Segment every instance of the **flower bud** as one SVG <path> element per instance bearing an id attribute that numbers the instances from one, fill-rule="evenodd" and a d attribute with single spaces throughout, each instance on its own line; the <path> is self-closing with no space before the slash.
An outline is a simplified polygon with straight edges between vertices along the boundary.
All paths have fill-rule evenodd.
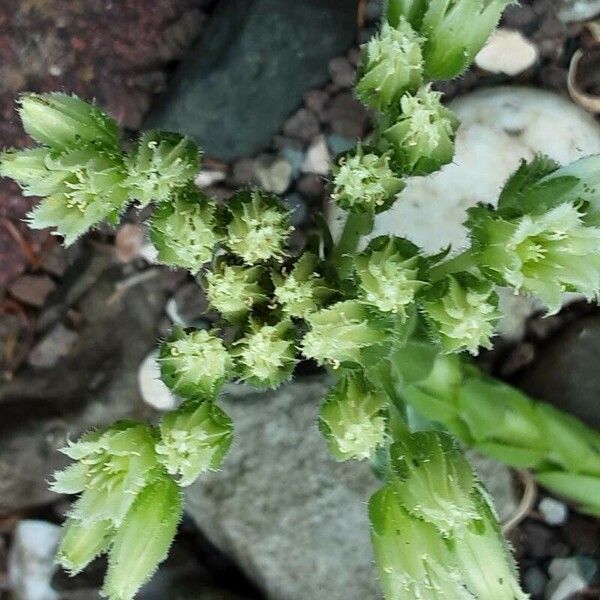
<path id="1" fill-rule="evenodd" d="M 319 427 L 325 438 L 330 451 L 336 459 L 341 461 L 351 459 L 368 459 L 372 457 L 377 448 L 383 444 L 386 433 L 386 395 L 369 385 L 362 374 L 351 373 L 344 376 L 328 394 L 325 399 L 320 412 Z"/>
<path id="2" fill-rule="evenodd" d="M 175 133 L 151 131 L 143 134 L 127 161 L 128 176 L 127 184 L 131 190 L 131 194 L 144 206 L 153 201 L 159 203 L 168 201 L 173 191 L 179 187 L 194 179 L 200 169 L 198 149 L 193 141 L 186 137 Z"/>
<path id="3" fill-rule="evenodd" d="M 159 565 L 166 557 L 182 515 L 182 499 L 180 489 L 170 477 L 163 475 L 149 483 L 139 495 L 115 535 L 109 554 L 109 564 L 102 594 L 113 600 L 132 600 L 138 590 L 153 574 Z"/>
<path id="4" fill-rule="evenodd" d="M 502 13 L 511 0 L 430 0 L 427 10 L 424 14 L 418 30 L 419 34 L 425 38 L 423 49 L 424 69 L 427 79 L 432 80 L 441 79 L 445 80 L 457 77 L 467 69 L 498 23 Z M 417 7 L 412 14 L 416 24 L 422 11 L 422 7 Z M 412 1 L 406 5 L 413 5 Z"/>
<path id="5" fill-rule="evenodd" d="M 262 267 L 247 267 L 228 264 L 224 261 L 220 261 L 213 271 L 207 272 L 205 276 L 207 297 L 212 307 L 218 311 L 228 320 L 235 321 L 242 319 L 251 311 L 254 305 L 266 301 L 267 296 L 261 284 L 264 273 Z"/>
<path id="6" fill-rule="evenodd" d="M 108 550 L 114 534 L 114 529 L 110 521 L 98 521 L 90 523 L 83 521 L 69 518 L 63 526 L 62 537 L 57 553 L 57 562 L 72 575 L 79 573 L 95 558 Z"/>
<path id="7" fill-rule="evenodd" d="M 497 282 L 538 297 L 555 313 L 562 305 L 561 292 L 574 291 L 584 294 L 591 301 L 600 294 L 600 227 L 589 227 L 584 224 L 582 212 L 573 203 L 565 202 L 539 215 L 525 215 L 516 219 L 505 218 L 491 210 L 477 209 L 471 212 L 470 224 L 478 259 L 483 268 L 495 278 Z"/>
<path id="8" fill-rule="evenodd" d="M 67 147 L 74 147 L 81 142 L 94 142 L 102 147 L 112 150 L 118 150 L 120 139 L 120 133 L 116 122 L 100 109 L 94 105 L 81 100 L 76 96 L 55 92 L 47 94 L 25 94 L 20 97 L 19 113 L 25 130 L 33 139 L 40 143 L 59 150 L 63 150 Z"/>
<path id="9" fill-rule="evenodd" d="M 394 27 L 385 22 L 380 32 L 362 47 L 363 57 L 355 92 L 364 104 L 384 112 L 390 105 L 398 101 L 405 91 L 415 91 L 422 84 L 422 75 L 423 61 L 421 46 L 422 40 L 405 19 L 401 18 Z"/>
<path id="10" fill-rule="evenodd" d="M 271 276 L 274 287 L 274 296 L 277 302 L 282 308 L 283 312 L 289 316 L 301 318 L 315 311 L 332 295 L 333 291 L 320 281 L 320 276 L 316 271 L 319 261 L 315 255 L 306 252 L 296 263 L 290 273 L 274 271 Z"/>
<path id="11" fill-rule="evenodd" d="M 339 159 L 338 164 L 334 169 L 333 190 L 331 197 L 335 203 L 345 210 L 376 214 L 388 209 L 394 201 L 398 193 L 404 188 L 405 184 L 402 178 L 398 177 L 390 167 L 390 159 L 388 155 L 380 155 L 372 153 L 364 153 L 363 149 L 359 146 L 355 154 L 346 155 Z"/>
<path id="12" fill-rule="evenodd" d="M 305 335 L 302 342 L 302 350 L 304 355 L 315 360 L 320 364 L 329 363 L 336 368 L 345 363 L 359 364 L 363 367 L 386 357 L 390 349 L 389 337 L 391 322 L 374 314 L 358 301 L 347 301 L 337 303 L 330 307 L 311 314 L 305 318 L 311 329 Z"/>
<path id="13" fill-rule="evenodd" d="M 113 221 L 123 211 L 128 200 L 128 192 L 124 184 L 125 178 L 121 154 L 103 152 L 92 146 L 83 146 L 60 153 L 51 152 L 45 156 L 44 162 L 46 173 L 44 179 L 35 183 L 26 184 L 29 193 L 46 191 L 50 194 L 28 214 L 28 223 L 32 228 L 39 229 L 56 226 L 57 233 L 64 236 L 66 245 L 73 243 L 78 237 L 105 219 Z M 36 168 L 40 169 L 40 158 L 28 153 L 27 159 L 36 161 Z"/>
<path id="14" fill-rule="evenodd" d="M 403 439 L 396 441 L 391 447 L 391 463 L 394 474 L 393 485 L 397 499 L 409 513 L 434 525 L 445 538 L 455 534 L 459 537 L 470 521 L 478 516 L 471 497 L 475 484 L 475 479 L 471 468 L 454 440 L 448 434 L 431 431 L 423 431 L 408 435 Z"/>
<path id="15" fill-rule="evenodd" d="M 415 95 L 405 94 L 401 100 L 401 113 L 396 123 L 383 131 L 383 138 L 394 154 L 394 160 L 401 166 L 402 171 L 414 175 L 424 175 L 435 171 L 452 160 L 454 153 L 454 139 L 459 123 L 454 114 L 441 103 L 441 93 L 432 91 L 429 85 L 420 89 Z"/>
<path id="16" fill-rule="evenodd" d="M 485 492 L 480 487 L 472 495 L 480 518 L 471 522 L 461 537 L 454 540 L 451 546 L 464 582 L 474 597 L 489 600 L 528 600 L 529 596 L 522 591 L 518 582 L 515 564 L 499 526 L 497 517 Z"/>
<path id="17" fill-rule="evenodd" d="M 401 504 L 393 487 L 386 486 L 374 495 L 369 502 L 369 514 L 371 525 L 371 536 L 381 584 L 386 600 L 414 599 L 433 600 L 473 600 L 473 597 L 462 584 L 461 577 L 447 544 L 435 526 L 410 514 Z"/>
<path id="18" fill-rule="evenodd" d="M 466 273 L 449 276 L 432 289 L 430 299 L 425 301 L 424 308 L 426 316 L 441 344 L 443 350 L 449 353 L 467 350 L 475 356 L 481 347 L 490 348 L 495 325 L 500 315 L 497 309 L 497 298 L 491 282 Z"/>
<path id="19" fill-rule="evenodd" d="M 250 323 L 250 329 L 243 338 L 234 343 L 232 354 L 236 359 L 241 379 L 251 385 L 261 388 L 276 388 L 291 376 L 297 361 L 295 343 L 296 331 L 291 321 L 284 319 L 276 325 L 262 325 L 254 321 Z"/>
<path id="20" fill-rule="evenodd" d="M 284 255 L 284 246 L 290 231 L 287 209 L 283 206 L 277 197 L 257 190 L 238 192 L 229 202 L 230 220 L 227 226 L 227 234 L 226 245 L 235 254 L 251 265 L 263 262 L 273 258 L 280 260 Z"/>
<path id="21" fill-rule="evenodd" d="M 203 265 L 211 260 L 214 248 L 219 238 L 216 233 L 215 204 L 191 184 L 176 191 L 171 197 L 170 201 L 159 204 L 150 220 L 150 237 L 158 252 L 158 257 L 160 261 L 168 265 L 184 268 L 193 273 L 197 273 Z"/>
<path id="22" fill-rule="evenodd" d="M 418 248 L 407 240 L 391 236 L 382 236 L 373 240 L 364 252 L 355 258 L 355 267 L 363 301 L 375 307 L 382 312 L 396 314 L 405 319 L 407 307 L 413 303 L 416 293 L 425 285 L 419 279 L 420 256 Z"/>
<path id="23" fill-rule="evenodd" d="M 232 368 L 232 360 L 221 339 L 204 330 L 198 330 L 187 333 L 180 327 L 175 327 L 171 336 L 161 347 L 159 360 L 162 380 L 178 395 L 185 398 L 195 399 L 214 397 L 220 387 L 226 380 Z"/>
<path id="24" fill-rule="evenodd" d="M 198 404 L 189 402 L 183 405 L 176 410 L 168 413 L 161 419 L 160 425 L 161 441 L 156 444 L 158 459 L 165 467 L 169 474 L 180 478 L 178 482 L 179 486 L 189 486 L 204 472 L 217 469 L 220 465 L 231 444 L 233 437 L 233 424 L 229 416 L 211 401 L 204 401 Z"/>
<path id="25" fill-rule="evenodd" d="M 60 451 L 78 462 L 55 474 L 51 489 L 58 493 L 74 493 L 83 492 L 74 505 L 70 516 L 89 525 L 101 521 L 110 521 L 116 528 L 120 525 L 138 493 L 152 476 L 153 469 L 157 465 L 152 431 L 148 426 L 131 422 L 118 422 L 108 428 L 86 434 L 78 441 L 69 445 Z"/>

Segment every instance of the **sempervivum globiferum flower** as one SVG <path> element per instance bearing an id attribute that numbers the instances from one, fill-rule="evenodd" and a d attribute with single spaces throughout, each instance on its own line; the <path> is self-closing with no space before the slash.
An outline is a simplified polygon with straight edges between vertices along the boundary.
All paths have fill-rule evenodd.
<path id="1" fill-rule="evenodd" d="M 176 327 L 168 340 L 162 345 L 159 359 L 162 379 L 175 393 L 182 397 L 194 399 L 214 396 L 223 382 L 227 379 L 232 367 L 232 360 L 221 339 L 206 330 L 198 330 L 187 333 L 181 327 Z"/>
<path id="2" fill-rule="evenodd" d="M 400 101 L 401 112 L 397 118 L 392 120 L 393 124 L 382 132 L 384 142 L 392 150 L 394 159 L 404 172 L 419 175 L 431 173 L 452 160 L 454 153 L 454 139 L 459 123 L 455 115 L 441 104 L 441 93 L 433 91 L 427 85 L 413 95 L 405 94 Z"/>
<path id="3" fill-rule="evenodd" d="M 383 312 L 396 314 L 404 318 L 408 307 L 413 303 L 416 293 L 422 288 L 424 284 L 419 275 L 421 259 L 418 248 L 407 240 L 391 236 L 381 236 L 372 241 L 364 252 L 355 259 L 355 268 L 362 299 L 366 303 L 372 305 Z"/>
<path id="4" fill-rule="evenodd" d="M 385 22 L 380 32 L 362 47 L 363 54 L 361 67 L 356 87 L 357 96 L 367 105 L 380 110 L 385 110 L 400 98 L 405 91 L 414 91 L 422 84 L 422 75 L 423 59 L 421 49 L 421 39 L 406 20 L 400 19 L 394 27 Z"/>
<path id="5" fill-rule="evenodd" d="M 160 203 L 169 200 L 173 191 L 195 177 L 199 169 L 199 151 L 193 141 L 184 136 L 174 133 L 151 131 L 143 134 L 128 159 L 127 163 L 128 175 L 127 184 L 130 188 L 132 197 L 136 198 L 143 207 L 152 201 Z"/>
<path id="6" fill-rule="evenodd" d="M 393 171 L 390 165 L 390 157 L 387 153 L 382 155 L 370 151 L 359 146 L 356 151 L 341 157 L 333 170 L 333 188 L 331 196 L 333 201 L 345 210 L 376 214 L 388 209 L 394 201 L 397 195 L 405 186 L 404 180 Z"/>
<path id="7" fill-rule="evenodd" d="M 424 40 L 423 46 L 424 72 L 428 79 L 452 79 L 466 70 L 499 22 L 502 12 L 512 0 L 389 0 L 394 9 L 390 12 L 392 24 L 406 19 Z"/>
<path id="8" fill-rule="evenodd" d="M 383 392 L 371 386 L 360 372 L 350 372 L 342 377 L 326 397 L 320 411 L 319 427 L 325 438 L 330 451 L 337 460 L 360 459 L 369 459 L 384 442 L 386 433 L 386 408 L 387 397 Z"/>
<path id="9" fill-rule="evenodd" d="M 197 189 L 193 183 L 190 183 L 172 193 L 169 201 L 162 202 L 156 209 L 150 221 L 150 237 L 158 252 L 158 259 L 165 264 L 186 269 L 193 273 L 197 273 L 203 265 L 211 260 L 214 248 L 219 238 L 216 229 L 215 212 L 216 208 L 214 202 Z"/>
<path id="10" fill-rule="evenodd" d="M 231 444 L 233 437 L 233 423 L 225 412 L 208 399 L 201 402 L 187 402 L 174 411 L 167 414 L 162 418 L 159 426 L 161 439 L 156 446 L 158 460 L 162 462 L 169 474 L 179 477 L 178 482 L 180 486 L 189 486 L 204 472 L 217 469 L 220 465 Z"/>
<path id="11" fill-rule="evenodd" d="M 423 305 L 426 316 L 444 352 L 458 352 L 466 349 L 472 354 L 477 354 L 480 347 L 490 348 L 495 325 L 500 316 L 497 306 L 497 298 L 493 284 L 489 281 L 467 273 L 460 273 L 447 277 L 432 288 L 428 298 Z"/>
<path id="12" fill-rule="evenodd" d="M 347 362 L 367 366 L 385 357 L 390 349 L 389 340 L 391 324 L 389 320 L 373 313 L 361 302 L 352 300 L 337 303 L 327 308 L 320 310 L 305 317 L 310 329 L 305 335 L 302 341 L 302 350 L 304 355 L 315 360 L 321 364 L 330 364 L 337 367 Z"/>
<path id="13" fill-rule="evenodd" d="M 43 148 L 21 151 L 7 151 L 0 158 L 0 175 L 14 178 L 22 187 L 25 195 L 46 196 L 28 215 L 28 223 L 36 230 L 54 226 L 59 234 L 64 236 L 65 244 L 70 245 L 81 235 L 105 219 L 115 220 L 124 209 L 128 201 L 128 193 L 125 183 L 125 174 L 122 154 L 117 151 L 107 150 L 91 143 L 60 151 Z"/>
<path id="14" fill-rule="evenodd" d="M 81 437 L 77 442 L 69 444 L 62 452 L 77 462 L 63 470 L 54 474 L 53 490 L 62 493 L 82 493 L 71 510 L 71 517 L 90 524 L 100 521 L 109 521 L 115 526 L 119 526 L 137 495 L 153 475 L 152 471 L 157 465 L 152 429 L 148 426 L 131 422 L 119 422 L 107 428 L 89 433 Z"/>
<path id="15" fill-rule="evenodd" d="M 473 472 L 454 439 L 447 434 L 433 431 L 422 431 L 407 435 L 393 444 L 390 451 L 391 464 L 394 475 L 393 486 L 398 499 L 411 514 L 433 524 L 446 537 L 454 533 L 461 533 L 471 520 L 478 516 L 471 497 L 475 483 Z"/>
<path id="16" fill-rule="evenodd" d="M 205 274 L 206 292 L 211 307 L 220 312 L 227 320 L 234 321 L 243 319 L 254 306 L 267 300 L 267 294 L 262 284 L 265 274 L 263 268 L 259 266 L 250 267 L 230 264 L 225 260 L 219 260 L 213 269 Z"/>
<path id="17" fill-rule="evenodd" d="M 291 377 L 294 368 L 297 362 L 296 349 L 296 329 L 290 320 L 284 319 L 273 325 L 265 324 L 252 320 L 244 337 L 234 343 L 232 354 L 235 358 L 240 379 L 251 385 L 262 388 L 275 388 Z"/>
<path id="18" fill-rule="evenodd" d="M 284 313 L 292 317 L 302 317 L 319 309 L 334 291 L 325 284 L 316 270 L 319 264 L 319 260 L 315 254 L 305 253 L 299 258 L 289 273 L 284 270 L 272 272 L 271 277 L 274 287 L 274 296 L 276 301 L 281 307 Z"/>
<path id="19" fill-rule="evenodd" d="M 289 218 L 289 212 L 276 196 L 257 190 L 247 190 L 236 193 L 227 204 L 229 215 L 225 244 L 229 250 L 242 259 L 246 263 L 251 265 L 264 262 L 270 259 L 280 259 L 285 255 L 284 248 L 290 231 Z"/>
<path id="20" fill-rule="evenodd" d="M 582 293 L 590 300 L 596 298 L 600 292 L 600 227 L 585 226 L 584 212 L 571 202 L 565 202 L 540 214 L 528 214 L 512 218 L 490 209 L 480 208 L 472 210 L 470 222 L 477 257 L 484 271 L 493 276 L 497 282 L 538 297 L 553 311 L 559 310 L 561 303 L 561 293 L 565 291 L 576 291 Z"/>

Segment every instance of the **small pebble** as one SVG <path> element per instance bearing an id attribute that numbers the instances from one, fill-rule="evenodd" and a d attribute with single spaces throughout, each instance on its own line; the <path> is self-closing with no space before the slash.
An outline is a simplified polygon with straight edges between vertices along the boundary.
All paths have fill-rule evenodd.
<path id="1" fill-rule="evenodd" d="M 139 224 L 131 224 L 127 223 L 119 227 L 115 237 L 115 253 L 118 261 L 124 263 L 130 262 L 140 256 L 140 250 L 145 242 L 145 229 L 143 225 Z"/>
<path id="2" fill-rule="evenodd" d="M 355 139 L 363 137 L 367 127 L 368 121 L 368 114 L 365 108 L 354 96 L 351 92 L 343 92 L 334 97 L 327 107 L 323 114 L 323 119 L 330 124 L 333 132 L 346 138 Z"/>
<path id="3" fill-rule="evenodd" d="M 297 191 L 307 198 L 312 199 L 319 199 L 323 197 L 325 190 L 325 181 L 323 177 L 317 175 L 307 174 L 299 178 L 296 185 Z"/>
<path id="4" fill-rule="evenodd" d="M 329 136 L 328 135 L 327 140 L 328 144 L 334 156 L 347 151 L 353 148 L 356 144 L 356 140 L 352 139 L 336 134 L 333 134 Z"/>
<path id="5" fill-rule="evenodd" d="M 43 269 L 50 274 L 61 278 L 65 273 L 69 264 L 69 258 L 66 249 L 60 244 L 56 244 L 49 252 L 45 254 L 42 265 Z"/>
<path id="6" fill-rule="evenodd" d="M 305 153 L 301 150 L 294 148 L 290 147 L 286 147 L 281 150 L 282 157 L 288 161 L 292 167 L 292 177 L 297 177 L 301 171 L 301 167 L 304 161 Z"/>
<path id="7" fill-rule="evenodd" d="M 336 57 L 330 61 L 328 66 L 330 75 L 334 84 L 342 88 L 349 88 L 353 85 L 355 76 L 355 68 L 346 57 Z"/>
<path id="8" fill-rule="evenodd" d="M 320 127 L 319 122 L 314 113 L 307 109 L 301 108 L 291 117 L 284 123 L 283 131 L 286 136 L 298 139 L 304 142 L 309 142 L 320 133 Z"/>
<path id="9" fill-rule="evenodd" d="M 56 287 L 51 278 L 45 275 L 22 275 L 13 282 L 9 289 L 12 296 L 23 303 L 36 307 L 41 307 L 45 302 L 47 298 Z"/>
<path id="10" fill-rule="evenodd" d="M 307 92 L 304 97 L 304 103 L 307 108 L 314 113 L 318 115 L 324 110 L 326 104 L 329 99 L 329 95 L 322 90 L 315 89 Z"/>
<path id="11" fill-rule="evenodd" d="M 324 136 L 319 135 L 312 143 L 309 147 L 302 167 L 302 172 L 323 175 L 327 175 L 329 172 L 331 164 L 331 156 Z"/>
<path id="12" fill-rule="evenodd" d="M 205 189 L 216 183 L 226 180 L 226 173 L 220 170 L 202 170 L 197 176 L 195 180 L 196 185 L 201 189 Z"/>
<path id="13" fill-rule="evenodd" d="M 587 582 L 581 575 L 574 573 L 570 573 L 559 579 L 552 578 L 546 587 L 544 596 L 545 600 L 569 600 L 573 598 L 573 595 L 587 587 Z"/>
<path id="14" fill-rule="evenodd" d="M 282 194 L 287 190 L 291 182 L 293 170 L 292 165 L 284 158 L 267 155 L 261 155 L 254 162 L 254 176 L 262 188 L 267 191 L 277 194 Z"/>
<path id="15" fill-rule="evenodd" d="M 236 187 L 256 183 L 254 168 L 254 160 L 250 158 L 243 158 L 238 160 L 234 163 L 230 179 L 230 183 Z"/>
<path id="16" fill-rule="evenodd" d="M 483 70 L 493 73 L 514 76 L 525 71 L 534 65 L 538 59 L 538 48 L 518 31 L 501 28 L 493 33 L 486 44 L 475 58 L 476 65 Z"/>
<path id="17" fill-rule="evenodd" d="M 546 523 L 550 525 L 557 526 L 564 524 L 566 522 L 568 515 L 568 509 L 565 504 L 551 497 L 547 497 L 542 499 L 539 505 L 539 510 L 542 514 Z"/>
<path id="18" fill-rule="evenodd" d="M 526 570 L 523 576 L 523 583 L 526 591 L 535 596 L 542 595 L 548 581 L 548 578 L 542 569 L 536 566 L 534 566 Z"/>

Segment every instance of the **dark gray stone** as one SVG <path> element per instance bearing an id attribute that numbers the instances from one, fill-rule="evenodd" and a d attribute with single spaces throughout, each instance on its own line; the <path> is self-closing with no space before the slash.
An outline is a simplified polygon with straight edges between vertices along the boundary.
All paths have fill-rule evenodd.
<path id="1" fill-rule="evenodd" d="M 150 114 L 146 126 L 182 132 L 192 136 L 209 155 L 226 160 L 255 154 L 266 148 L 289 115 L 300 106 L 304 92 L 328 80 L 328 60 L 344 53 L 355 39 L 357 0 L 304 0 L 300 2 L 285 0 L 228 0 L 220 3 L 197 44 L 178 70 L 165 95 Z"/>
<path id="2" fill-rule="evenodd" d="M 520 386 L 533 397 L 549 402 L 558 408 L 571 413 L 593 427 L 600 429 L 600 415 L 598 400 L 600 396 L 600 371 L 597 366 L 600 355 L 600 316 L 589 316 L 567 326 L 544 346 L 539 349 L 537 359 L 523 374 L 520 380 Z"/>

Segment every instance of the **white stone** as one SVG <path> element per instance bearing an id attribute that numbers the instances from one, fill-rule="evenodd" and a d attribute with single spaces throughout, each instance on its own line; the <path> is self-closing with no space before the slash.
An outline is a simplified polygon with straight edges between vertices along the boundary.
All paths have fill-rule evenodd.
<path id="1" fill-rule="evenodd" d="M 538 60 L 538 51 L 537 46 L 527 39 L 521 32 L 503 28 L 499 28 L 490 37 L 487 43 L 477 55 L 474 61 L 478 67 L 492 73 L 514 76 L 532 67 Z"/>
<path id="2" fill-rule="evenodd" d="M 542 499 L 539 505 L 539 509 L 543 516 L 546 523 L 553 526 L 563 525 L 566 521 L 568 516 L 568 509 L 565 504 L 551 497 L 547 497 Z"/>
<path id="3" fill-rule="evenodd" d="M 142 361 L 138 373 L 138 381 L 140 393 L 145 403 L 154 408 L 160 411 L 172 410 L 176 405 L 176 397 L 163 382 L 160 377 L 160 368 L 158 360 L 158 351 L 153 351 Z"/>
<path id="4" fill-rule="evenodd" d="M 521 87 L 498 87 L 475 92 L 453 102 L 451 107 L 460 119 L 462 124 L 457 136 L 454 162 L 431 176 L 410 178 L 405 189 L 391 209 L 377 217 L 373 236 L 391 233 L 409 238 L 428 253 L 434 253 L 450 245 L 454 254 L 469 247 L 467 230 L 463 224 L 467 209 L 479 202 L 496 204 L 499 193 L 508 177 L 515 171 L 521 159 L 532 159 L 536 153 L 544 153 L 563 165 L 587 155 L 600 153 L 600 126 L 593 117 L 569 100 L 551 92 Z M 500 326 L 500 333 L 509 338 L 518 338 L 523 329 L 524 319 L 540 308 L 539 304 L 528 299 L 519 300 L 511 294 L 503 294 L 503 298 L 510 300 L 507 306 L 508 318 Z M 344 219 L 342 212 L 333 210 L 329 219 L 335 236 L 339 235 Z"/>
<path id="5" fill-rule="evenodd" d="M 304 162 L 301 168 L 302 172 L 321 175 L 327 175 L 329 172 L 331 164 L 331 157 L 325 137 L 320 134 L 312 143 L 308 149 Z"/>
<path id="6" fill-rule="evenodd" d="M 202 170 L 197 176 L 195 180 L 196 185 L 201 189 L 205 189 L 216 183 L 226 180 L 226 175 L 223 171 L 217 170 Z"/>
<path id="7" fill-rule="evenodd" d="M 283 158 L 264 155 L 255 160 L 253 166 L 255 175 L 258 182 L 264 190 L 277 194 L 283 194 L 288 188 L 291 182 L 293 170 L 292 164 Z"/>
<path id="8" fill-rule="evenodd" d="M 54 557 L 60 538 L 60 528 L 53 524 L 39 520 L 21 520 L 16 527 L 9 557 L 8 572 L 9 585 L 15 600 L 54 600 L 58 598 L 58 594 L 51 588 L 50 581 L 55 570 Z"/>

